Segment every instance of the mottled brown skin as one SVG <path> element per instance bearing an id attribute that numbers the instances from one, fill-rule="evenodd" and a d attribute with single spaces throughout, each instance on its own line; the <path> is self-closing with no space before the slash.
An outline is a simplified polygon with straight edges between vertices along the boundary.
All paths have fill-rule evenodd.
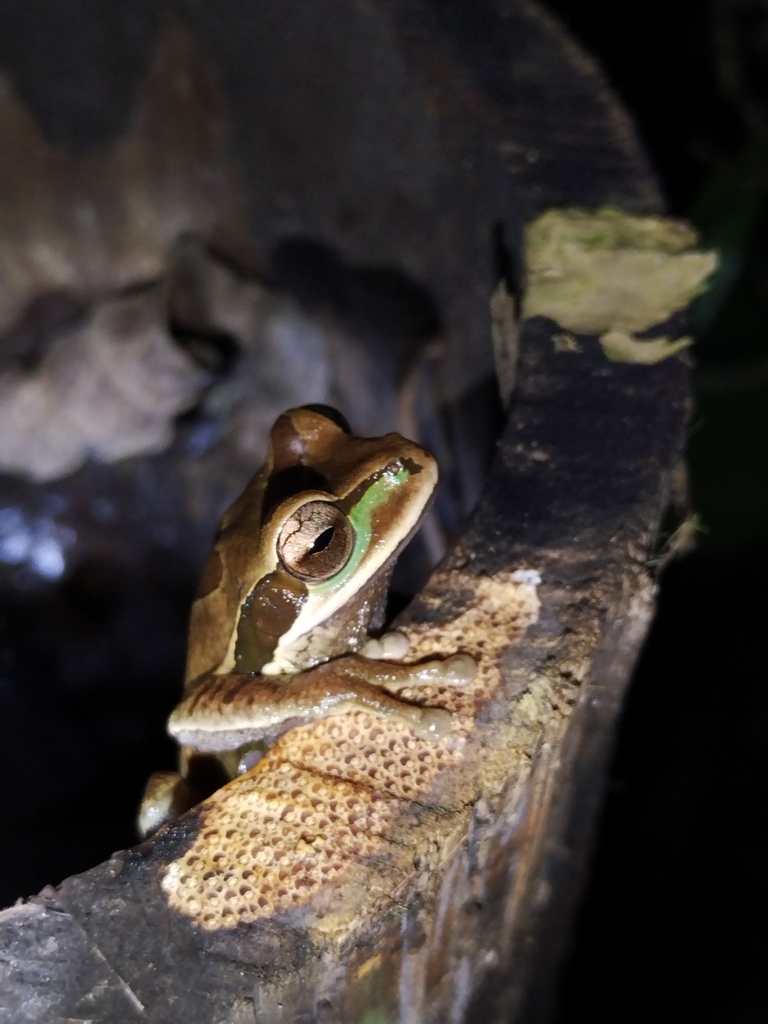
<path id="1" fill-rule="evenodd" d="M 227 671 L 235 667 L 227 652 L 244 602 L 263 576 L 274 551 L 280 524 L 270 517 L 277 505 L 289 495 L 300 497 L 319 490 L 335 496 L 342 509 L 352 504 L 377 470 L 396 460 L 408 461 L 415 469 L 406 487 L 375 513 L 373 531 L 379 538 L 397 537 L 386 556 L 392 562 L 412 533 L 412 527 L 403 536 L 394 528 L 414 501 L 420 505 L 418 520 L 428 504 L 436 482 L 435 460 L 423 449 L 393 432 L 380 438 L 362 439 L 348 434 L 331 419 L 311 409 L 300 408 L 281 415 L 272 430 L 266 464 L 222 518 L 218 537 L 205 569 L 200 591 L 192 609 L 185 689 L 187 693 L 205 673 Z M 292 667 L 296 672 L 351 648 L 340 643 L 320 656 L 294 659 Z M 276 617 L 276 632 L 266 638 L 274 645 L 290 624 L 288 611 L 282 618 Z M 370 578 L 369 557 L 357 570 L 361 581 Z M 378 606 L 370 612 L 372 620 L 380 610 Z M 262 666 L 248 666 L 258 672 Z"/>
<path id="2" fill-rule="evenodd" d="M 394 433 L 372 439 L 353 438 L 332 416 L 313 408 L 299 408 L 281 415 L 272 430 L 266 464 L 225 514 L 192 610 L 184 699 L 169 718 L 169 732 L 181 743 L 180 775 L 150 780 L 140 816 L 140 829 L 146 834 L 213 790 L 191 784 L 193 777 L 216 778 L 209 770 L 214 758 L 226 780 L 244 768 L 238 752 L 269 743 L 295 725 L 356 710 L 399 719 L 425 739 L 439 740 L 450 728 L 450 713 L 409 704 L 387 692 L 427 683 L 461 685 L 474 679 L 475 663 L 466 655 L 414 665 L 398 665 L 357 655 L 369 639 L 369 630 L 381 626 L 387 585 L 397 555 L 419 524 L 438 481 L 435 460 L 425 450 Z"/>

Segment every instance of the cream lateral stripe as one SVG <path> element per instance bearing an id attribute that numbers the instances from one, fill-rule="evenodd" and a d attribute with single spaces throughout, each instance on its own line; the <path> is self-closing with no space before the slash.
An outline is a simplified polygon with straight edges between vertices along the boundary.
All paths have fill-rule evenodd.
<path id="1" fill-rule="evenodd" d="M 182 706 L 174 711 L 168 721 L 167 732 L 181 743 L 189 743 L 193 742 L 190 738 L 193 734 L 197 736 L 206 735 L 215 736 L 216 733 L 224 731 L 243 735 L 250 730 L 257 730 L 281 723 L 288 716 L 281 705 L 268 705 L 260 707 L 250 706 L 246 709 L 234 712 L 230 709 L 223 713 L 208 705 L 203 706 L 198 712 L 186 713 Z M 238 743 L 247 741 L 241 738 Z M 203 745 L 201 749 L 209 749 Z"/>
<path id="2" fill-rule="evenodd" d="M 273 654 L 273 662 L 278 659 L 282 651 L 331 616 L 345 605 L 352 594 L 359 589 L 359 580 L 355 575 L 334 594 L 313 595 L 310 589 L 309 597 L 295 623 L 281 638 Z M 419 524 L 425 506 L 432 496 L 433 487 L 425 493 L 423 502 L 413 504 L 408 515 L 402 518 L 403 527 L 394 539 L 395 543 L 390 546 L 377 548 L 375 556 L 370 559 L 366 566 L 366 577 L 371 578 L 393 555 L 397 548 L 407 540 Z M 421 472 L 426 472 L 428 467 L 424 466 Z M 434 470 L 435 481 L 437 475 Z"/>

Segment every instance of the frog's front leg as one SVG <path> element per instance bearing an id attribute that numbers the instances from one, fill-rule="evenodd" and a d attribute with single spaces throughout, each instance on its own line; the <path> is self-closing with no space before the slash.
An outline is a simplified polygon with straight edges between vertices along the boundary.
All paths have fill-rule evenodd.
<path id="1" fill-rule="evenodd" d="M 315 720 L 359 710 L 405 722 L 419 737 L 437 741 L 450 729 L 451 714 L 443 709 L 419 707 L 396 698 L 389 692 L 422 685 L 465 685 L 473 681 L 476 671 L 475 661 L 464 653 L 449 658 L 408 665 L 373 660 L 359 655 L 347 655 L 292 676 L 282 677 L 247 674 L 212 675 L 202 681 L 190 696 L 176 708 L 169 719 L 168 730 L 180 743 L 211 751 L 230 750 L 261 739 L 271 743 L 290 728 Z"/>

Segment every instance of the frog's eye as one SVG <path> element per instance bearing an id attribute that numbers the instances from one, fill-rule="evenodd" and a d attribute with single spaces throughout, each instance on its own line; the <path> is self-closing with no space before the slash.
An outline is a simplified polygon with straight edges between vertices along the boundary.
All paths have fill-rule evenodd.
<path id="1" fill-rule="evenodd" d="M 332 577 L 346 565 L 352 552 L 354 541 L 353 529 L 344 513 L 334 505 L 325 501 L 317 500 L 306 503 L 288 517 L 281 530 L 277 542 L 277 553 L 282 564 L 291 575 L 305 582 L 322 582 Z"/>

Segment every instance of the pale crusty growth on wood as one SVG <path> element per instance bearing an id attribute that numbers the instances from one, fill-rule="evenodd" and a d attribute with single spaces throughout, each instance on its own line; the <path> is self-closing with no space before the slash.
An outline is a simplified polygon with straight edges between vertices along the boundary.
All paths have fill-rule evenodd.
<path id="1" fill-rule="evenodd" d="M 393 805 L 381 796 L 295 767 L 286 762 L 276 762 L 237 781 L 221 798 L 208 801 L 211 809 L 195 845 L 183 858 L 171 864 L 163 884 L 174 906 L 197 919 L 207 929 L 227 927 L 305 905 L 311 895 L 340 876 L 351 862 L 374 856 L 380 847 L 380 837 L 396 814 Z"/>
<path id="2" fill-rule="evenodd" d="M 470 588 L 474 591 L 474 601 L 462 614 L 438 626 L 430 624 L 410 626 L 406 631 L 411 643 L 411 655 L 416 658 L 450 654 L 457 650 L 466 650 L 478 660 L 478 672 L 473 686 L 465 688 L 423 688 L 417 696 L 426 703 L 435 703 L 459 715 L 474 716 L 488 701 L 499 684 L 498 656 L 511 643 L 520 637 L 528 626 L 537 620 L 539 604 L 535 586 L 516 581 L 507 574 L 489 578 L 473 578 L 454 571 L 445 583 L 455 592 Z M 416 691 L 403 690 L 400 695 L 407 700 L 416 699 Z"/>
<path id="3" fill-rule="evenodd" d="M 477 658 L 480 667 L 475 683 L 465 689 L 437 687 L 407 694 L 415 702 L 448 708 L 455 713 L 451 734 L 440 744 L 419 739 L 402 724 L 356 712 L 294 729 L 283 736 L 253 770 L 218 792 L 203 805 L 200 831 L 189 851 L 169 866 L 162 883 L 171 906 L 196 920 L 206 930 L 225 928 L 304 908 L 322 929 L 343 930 L 345 917 L 327 887 L 355 889 L 357 919 L 365 902 L 371 910 L 382 897 L 389 898 L 409 875 L 404 859 L 412 866 L 414 850 L 446 850 L 457 827 L 456 813 L 475 798 L 482 777 L 496 775 L 493 767 L 482 762 L 473 743 L 474 715 L 491 699 L 500 682 L 499 656 L 537 617 L 539 605 L 535 584 L 504 577 L 478 579 L 455 571 L 447 577 L 454 591 L 474 591 L 475 606 L 447 623 L 403 627 L 412 642 L 412 659 L 465 651 Z M 529 747 L 539 730 L 522 730 Z M 521 768 L 531 752 L 520 749 Z M 433 821 L 425 807 L 439 810 Z M 408 846 L 402 841 L 407 828 Z"/>
<path id="4" fill-rule="evenodd" d="M 461 746 L 470 723 L 457 717 L 448 737 L 439 744 L 417 738 L 407 726 L 360 712 L 352 715 L 332 718 L 288 732 L 279 743 L 281 756 L 292 763 L 334 778 L 370 788 L 390 798 L 401 800 L 424 800 L 438 772 L 456 767 L 462 760 Z"/>

